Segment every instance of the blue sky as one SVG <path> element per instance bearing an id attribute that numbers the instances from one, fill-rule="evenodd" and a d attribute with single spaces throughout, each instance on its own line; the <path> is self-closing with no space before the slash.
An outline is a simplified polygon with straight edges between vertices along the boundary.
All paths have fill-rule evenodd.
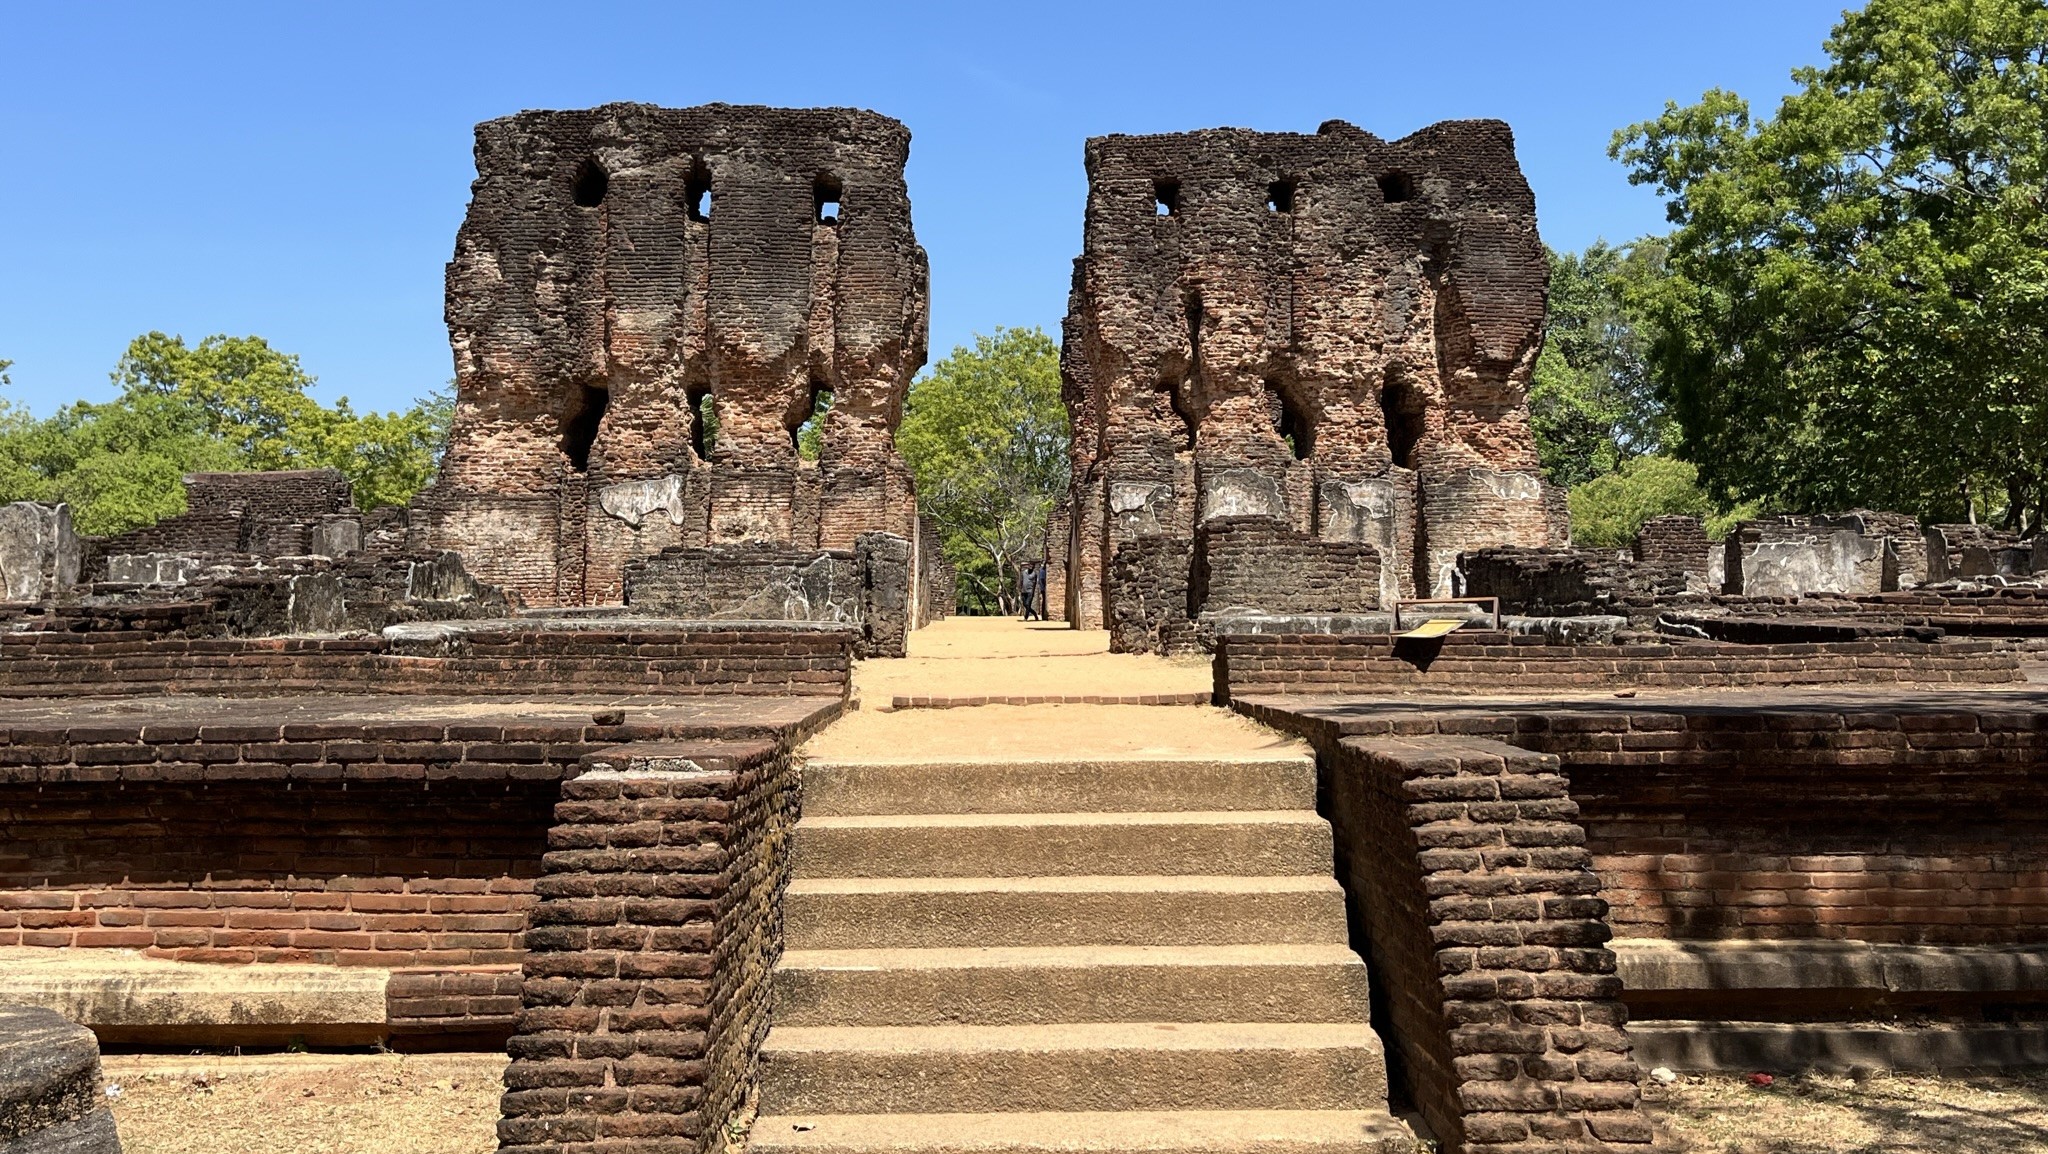
<path id="1" fill-rule="evenodd" d="M 1303 132 L 1338 117 L 1391 139 L 1443 118 L 1497 116 L 1513 124 L 1547 243 L 1568 249 L 1663 228 L 1663 206 L 1604 156 L 1612 130 L 1718 85 L 1772 109 L 1797 65 L 1817 62 L 1842 0 L 1631 0 L 1620 2 L 1089 3 L 896 5 L 876 2 L 632 5 L 558 2 L 546 4 L 12 4 L 0 17 L 0 359 L 14 359 L 12 398 L 44 414 L 70 399 L 111 397 L 107 374 L 128 340 L 141 332 L 258 334 L 301 356 L 328 400 L 345 393 L 360 407 L 400 407 L 452 375 L 442 316 L 442 272 L 468 198 L 473 123 L 528 108 L 580 107 L 616 100 L 866 106 L 904 120 L 914 133 L 909 175 L 916 231 L 932 258 L 934 358 L 996 325 L 1057 327 L 1080 238 L 1085 137 L 1230 125 Z"/>

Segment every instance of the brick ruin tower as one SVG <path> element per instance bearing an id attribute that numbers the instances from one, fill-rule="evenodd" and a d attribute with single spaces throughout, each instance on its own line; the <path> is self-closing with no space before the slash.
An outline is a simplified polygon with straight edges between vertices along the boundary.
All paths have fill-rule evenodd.
<path id="1" fill-rule="evenodd" d="M 1190 618 L 1203 612 L 1205 588 L 1220 581 L 1239 595 L 1265 578 L 1208 565 L 1200 541 L 1209 526 L 1261 526 L 1258 549 L 1232 549 L 1230 565 L 1267 564 L 1275 604 L 1234 608 L 1335 612 L 1378 608 L 1395 597 L 1448 593 L 1457 554 L 1480 546 L 1563 544 L 1569 533 L 1560 498 L 1543 487 L 1525 398 L 1540 344 L 1548 274 L 1533 205 L 1507 126 L 1495 121 L 1444 122 L 1392 143 L 1336 120 L 1311 135 L 1230 130 L 1090 139 L 1085 152 L 1089 186 L 1083 255 L 1077 260 L 1061 359 L 1073 433 L 1074 492 L 1053 520 L 1051 553 L 1065 562 L 1068 617 L 1081 627 L 1113 626 L 1124 602 L 1158 594 L 1130 584 L 1160 580 L 1170 601 L 1185 587 Z M 1348 555 L 1333 566 L 1373 588 L 1294 588 L 1320 555 L 1362 542 L 1375 547 L 1379 568 L 1360 570 Z M 1171 573 L 1143 575 L 1160 556 Z"/>
<path id="2" fill-rule="evenodd" d="M 417 545 L 460 550 L 474 573 L 542 606 L 619 602 L 627 563 L 673 546 L 774 545 L 800 550 L 848 549 L 863 532 L 918 539 L 913 481 L 892 440 L 909 382 L 926 357 L 928 268 L 912 230 L 904 172 L 910 136 L 900 122 L 868 111 L 711 105 L 683 110 L 617 103 L 589 110 L 525 112 L 476 128 L 477 181 L 448 271 L 446 315 L 455 356 L 457 401 L 450 444 L 438 481 L 415 502 L 411 520 Z M 796 436 L 829 393 L 818 461 L 800 459 Z"/>

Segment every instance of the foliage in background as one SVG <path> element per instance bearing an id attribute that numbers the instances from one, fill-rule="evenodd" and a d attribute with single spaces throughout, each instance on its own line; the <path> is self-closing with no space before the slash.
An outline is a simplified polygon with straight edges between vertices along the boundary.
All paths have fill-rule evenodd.
<path id="1" fill-rule="evenodd" d="M 295 356 L 277 351 L 260 338 L 212 336 L 190 347 L 180 338 L 153 332 L 131 341 L 111 377 L 123 393 L 111 403 L 76 402 L 43 419 L 0 401 L 0 500 L 67 501 L 80 532 L 97 535 L 121 532 L 185 510 L 181 475 L 195 471 L 334 467 L 351 478 L 359 507 L 404 503 L 430 479 L 445 441 L 453 396 L 440 392 L 404 413 L 355 413 L 345 397 L 328 409 L 306 393 L 314 381 Z"/>
<path id="2" fill-rule="evenodd" d="M 1552 484 L 1570 487 L 1613 472 L 1629 459 L 1658 451 L 1672 439 L 1669 423 L 1655 396 L 1645 359 L 1645 339 L 1623 301 L 1623 285 L 1660 276 L 1664 249 L 1654 237 L 1622 250 L 1599 241 L 1578 254 L 1547 250 L 1550 272 L 1545 345 L 1534 371 L 1528 402 L 1545 476 Z"/>
<path id="3" fill-rule="evenodd" d="M 1705 522 L 1710 539 L 1721 540 L 1736 521 L 1757 516 L 1758 508 L 1750 503 L 1724 511 L 1697 483 L 1697 471 L 1691 463 L 1666 456 L 1646 455 L 1627 460 L 1619 469 L 1572 488 L 1568 494 L 1574 544 L 1582 547 L 1621 548 L 1629 546 L 1644 522 L 1653 517 L 1674 514 L 1698 516 Z"/>
<path id="4" fill-rule="evenodd" d="M 917 479 L 920 507 L 938 523 L 947 559 L 957 567 L 959 604 L 970 611 L 1011 613 L 1016 607 L 1016 576 L 1022 561 L 1042 555 L 1047 520 L 1052 506 L 1067 490 L 1069 474 L 1067 413 L 1061 399 L 1057 344 L 1040 329 L 998 328 L 993 336 L 977 335 L 974 348 L 958 347 L 911 388 L 896 440 Z"/>
<path id="5" fill-rule="evenodd" d="M 1794 72 L 1799 87 L 1770 119 L 1754 119 L 1743 98 L 1722 90 L 1617 133 L 1611 153 L 1669 200 L 1668 275 L 1630 286 L 1624 301 L 1652 326 L 1648 362 L 1685 437 L 1677 447 L 1712 494 L 1816 510 L 1869 505 L 1944 521 L 1982 507 L 2010 527 L 2037 532 L 2048 518 L 2048 6 L 2037 0 L 1877 0 L 1843 16 L 1826 45 L 1831 63 Z"/>

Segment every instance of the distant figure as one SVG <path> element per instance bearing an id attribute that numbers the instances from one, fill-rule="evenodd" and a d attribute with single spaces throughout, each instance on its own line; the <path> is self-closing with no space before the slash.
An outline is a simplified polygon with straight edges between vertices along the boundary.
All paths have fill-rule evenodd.
<path id="1" fill-rule="evenodd" d="M 1035 575 L 1036 566 L 1030 562 L 1020 566 L 1018 577 L 1018 591 L 1023 610 L 1022 621 L 1033 621 L 1036 608 L 1036 596 L 1038 585 Z"/>
<path id="2" fill-rule="evenodd" d="M 1048 566 L 1042 562 L 1034 566 L 1033 587 L 1033 600 L 1036 606 L 1039 621 L 1049 621 L 1047 595 Z"/>

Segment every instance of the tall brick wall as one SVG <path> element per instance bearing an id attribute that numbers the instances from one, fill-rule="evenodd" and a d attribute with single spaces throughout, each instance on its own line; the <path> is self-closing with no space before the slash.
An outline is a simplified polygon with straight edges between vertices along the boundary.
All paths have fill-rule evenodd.
<path id="1" fill-rule="evenodd" d="M 478 125 L 474 193 L 447 272 L 447 319 L 456 356 L 457 407 L 441 479 L 413 505 L 416 542 L 461 551 L 483 576 L 540 605 L 617 602 L 628 561 L 670 547 L 763 541 L 811 550 L 850 548 L 862 532 L 916 536 L 914 486 L 892 440 L 909 380 L 926 358 L 927 274 L 903 179 L 910 135 L 899 122 L 867 111 L 715 105 L 681 109 L 617 103 L 587 110 L 522 113 Z M 818 462 L 799 459 L 796 434 L 829 394 Z"/>
<path id="2" fill-rule="evenodd" d="M 1525 394 L 1540 341 L 1546 275 L 1530 192 L 1518 169 L 1508 126 L 1494 121 L 1444 122 L 1392 143 L 1335 120 L 1311 135 L 1222 129 L 1169 135 L 1099 137 L 1088 142 L 1089 201 L 1062 344 L 1063 393 L 1071 415 L 1075 546 L 1067 559 L 1076 623 L 1091 628 L 1114 616 L 1117 549 L 1149 533 L 1190 540 L 1198 524 L 1216 517 L 1267 516 L 1318 539 L 1376 545 L 1400 592 L 1447 591 L 1456 553 L 1491 545 L 1563 543 L 1567 529 L 1540 483 Z"/>

